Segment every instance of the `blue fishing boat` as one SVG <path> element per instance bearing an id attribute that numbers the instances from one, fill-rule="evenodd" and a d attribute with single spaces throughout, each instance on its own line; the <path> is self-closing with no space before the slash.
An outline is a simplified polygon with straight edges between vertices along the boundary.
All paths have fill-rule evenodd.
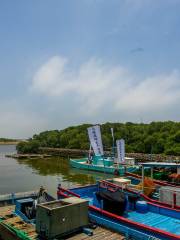
<path id="1" fill-rule="evenodd" d="M 36 204 L 37 203 L 45 202 L 54 200 L 54 198 L 47 193 L 44 188 L 41 187 L 39 191 L 35 191 L 15 193 L 0 195 L 0 239 L 9 240 L 13 239 L 16 240 L 22 239 L 25 240 L 30 240 L 39 239 L 36 232 L 35 227 Z"/>
<path id="2" fill-rule="evenodd" d="M 121 186 L 117 185 L 114 181 L 114 179 L 118 179 L 119 178 L 116 178 L 112 179 L 102 180 L 101 183 L 103 183 L 107 186 L 108 186 L 113 189 L 114 189 L 114 191 L 118 189 L 122 191 L 122 190 L 127 194 L 132 194 L 137 196 L 142 200 L 143 200 L 156 204 L 174 209 L 180 210 L 180 206 L 175 203 L 174 201 L 170 204 L 166 202 L 163 202 L 159 200 L 159 196 L 157 196 L 158 190 L 160 188 L 151 188 L 150 186 L 150 189 L 152 189 L 153 194 L 152 194 L 149 196 L 144 193 L 138 188 L 137 187 L 137 186 L 142 183 L 136 179 L 131 178 L 131 182 L 135 184 L 132 184 L 124 186 L 123 185 Z M 176 189 L 175 187 L 174 192 L 176 195 Z M 148 181 L 148 178 L 147 179 Z M 173 195 L 174 197 L 174 194 Z"/>
<path id="3" fill-rule="evenodd" d="M 150 239 L 176 240 L 180 239 L 180 210 L 176 210 L 156 204 L 141 200 L 141 196 L 138 196 L 132 192 L 127 194 L 123 191 L 119 189 L 114 188 L 110 185 L 102 181 L 96 184 L 83 187 L 74 188 L 69 190 L 65 189 L 60 186 L 57 193 L 58 198 L 73 196 L 80 197 L 89 200 L 89 216 L 92 222 L 96 223 L 121 233 L 124 233 L 127 237 L 131 237 L 138 240 L 143 239 L 151 240 Z"/>
<path id="4" fill-rule="evenodd" d="M 0 196 L 0 207 L 3 206 L 9 206 L 14 205 L 15 207 L 14 211 L 11 213 L 19 217 L 27 223 L 35 224 L 35 221 L 36 205 L 40 203 L 49 202 L 54 200 L 56 199 L 46 192 L 46 191 L 42 186 L 38 191 L 25 192 L 21 193 L 15 193 L 3 195 Z"/>

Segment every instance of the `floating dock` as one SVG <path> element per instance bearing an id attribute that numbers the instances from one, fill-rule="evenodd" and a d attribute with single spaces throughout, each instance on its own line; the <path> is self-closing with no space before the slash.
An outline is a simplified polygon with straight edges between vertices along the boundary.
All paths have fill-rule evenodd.
<path id="1" fill-rule="evenodd" d="M 21 218 L 13 215 L 12 212 L 15 208 L 14 204 L 10 206 L 8 206 L 0 207 L 0 219 L 4 219 L 0 221 L 0 240 L 19 240 L 23 239 L 20 236 L 24 235 L 27 238 L 24 238 L 25 239 L 34 240 L 38 240 L 38 238 L 37 234 L 35 230 L 35 226 L 32 225 L 24 222 Z M 125 240 L 125 237 L 108 229 L 103 228 L 98 226 L 97 228 L 93 230 L 93 234 L 92 236 L 88 236 L 87 234 L 81 232 L 77 233 L 75 233 L 66 237 L 63 237 L 64 240 L 94 240 L 102 240 L 100 239 L 109 240 Z M 13 227 L 17 232 L 12 232 Z M 7 227 L 8 226 L 12 227 L 12 229 Z M 16 234 L 17 233 L 19 233 L 19 236 Z"/>

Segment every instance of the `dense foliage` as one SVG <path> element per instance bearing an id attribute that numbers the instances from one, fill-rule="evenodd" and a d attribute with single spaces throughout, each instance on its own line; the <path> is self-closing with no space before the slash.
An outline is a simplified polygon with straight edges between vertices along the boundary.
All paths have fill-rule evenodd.
<path id="1" fill-rule="evenodd" d="M 142 123 L 138 124 L 129 122 L 125 123 L 106 123 L 101 125 L 101 129 L 104 148 L 106 149 L 111 148 L 112 144 L 112 138 L 110 128 L 114 127 L 114 134 L 116 139 L 124 138 L 126 143 L 126 152 L 152 153 L 156 154 L 159 153 L 163 153 L 169 155 L 180 155 L 180 122 L 166 121 L 168 122 L 151 122 L 150 124 L 146 124 Z M 58 130 L 46 131 L 39 134 L 35 135 L 27 142 L 22 142 L 17 145 L 18 152 L 27 153 L 34 153 L 38 152 L 38 147 L 48 147 L 78 149 L 89 149 L 89 143 L 87 133 L 87 127 L 92 126 L 89 124 L 84 124 L 82 125 L 69 127 L 63 130 Z"/>

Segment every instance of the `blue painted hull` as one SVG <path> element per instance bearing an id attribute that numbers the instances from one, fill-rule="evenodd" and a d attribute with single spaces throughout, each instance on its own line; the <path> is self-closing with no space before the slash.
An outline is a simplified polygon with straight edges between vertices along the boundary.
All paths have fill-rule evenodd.
<path id="1" fill-rule="evenodd" d="M 111 218 L 103 216 L 100 214 L 95 213 L 97 212 L 89 211 L 89 217 L 91 220 L 93 222 L 99 225 L 110 229 L 121 234 L 123 233 L 127 238 L 132 238 L 135 240 L 148 240 L 153 239 L 152 233 L 147 233 L 133 229 L 128 226 L 124 224 L 122 224 L 116 221 Z M 155 235 L 154 238 L 156 238 Z"/>
<path id="2" fill-rule="evenodd" d="M 71 189 L 67 193 L 66 197 L 70 194 L 74 194 L 85 199 L 89 200 L 89 216 L 92 221 L 98 224 L 103 226 L 125 234 L 127 236 L 137 240 L 142 239 L 147 239 L 147 240 L 156 238 L 166 240 L 176 240 L 180 239 L 180 211 L 160 206 L 156 204 L 148 203 L 148 212 L 144 213 L 139 213 L 134 210 L 127 210 L 123 216 L 119 216 L 106 211 L 102 209 L 102 205 L 97 199 L 95 194 L 99 189 L 99 185 L 91 185 L 89 186 Z M 61 196 L 61 193 L 58 195 Z"/>

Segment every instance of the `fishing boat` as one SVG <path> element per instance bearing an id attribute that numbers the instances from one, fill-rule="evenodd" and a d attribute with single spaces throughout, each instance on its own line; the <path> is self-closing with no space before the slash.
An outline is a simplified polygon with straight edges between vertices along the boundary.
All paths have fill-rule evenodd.
<path id="1" fill-rule="evenodd" d="M 132 173 L 125 172 L 125 176 L 124 176 L 120 178 L 114 177 L 116 178 L 108 179 L 109 182 L 119 186 L 120 185 L 124 190 L 128 190 L 135 192 L 140 192 L 141 196 L 146 200 L 151 201 L 155 203 L 160 203 L 161 201 L 163 205 L 166 206 L 174 208 L 180 209 L 180 187 L 163 181 L 155 180 L 153 178 L 147 177 L 144 176 L 144 166 L 148 165 L 151 166 L 151 174 L 153 177 L 153 171 L 152 166 L 157 165 L 166 166 L 170 166 L 175 168 L 179 168 L 179 165 L 171 163 L 158 163 L 152 162 L 154 163 L 142 163 L 142 176 L 138 176 Z"/>
<path id="2" fill-rule="evenodd" d="M 75 159 L 70 159 L 70 165 L 75 168 L 91 171 L 95 171 L 104 173 L 123 176 L 124 175 L 126 171 L 131 172 L 133 172 L 139 169 L 139 166 L 137 165 L 118 165 L 118 164 L 114 162 L 114 159 L 110 157 L 104 158 L 101 156 L 96 156 L 94 155 L 90 161 L 88 157 L 87 158 Z M 125 158 L 125 161 L 131 159 L 129 158 Z"/>
<path id="3" fill-rule="evenodd" d="M 16 193 L 0 195 L 0 238 L 7 240 L 13 239 L 33 240 L 37 239 L 37 234 L 35 230 L 35 216 L 36 204 L 51 201 L 56 199 L 49 195 L 42 186 L 38 191 L 35 191 Z"/>
<path id="4" fill-rule="evenodd" d="M 175 187 L 180 186 L 180 185 L 176 185 L 178 184 L 176 183 L 165 181 L 154 179 L 153 178 L 153 182 L 157 185 L 162 186 L 168 186 Z M 125 176 L 133 180 L 138 182 L 138 181 L 142 179 L 142 176 L 139 175 L 132 172 L 127 172 L 126 170 L 125 175 Z"/>
<path id="5" fill-rule="evenodd" d="M 123 181 L 119 181 L 118 182 L 119 178 L 115 178 L 113 179 L 102 180 L 101 183 L 105 184 L 105 186 L 109 186 L 109 187 L 114 189 L 114 191 L 118 189 L 125 192 L 127 194 L 133 194 L 135 197 L 135 195 L 142 200 L 143 200 L 156 204 L 174 209 L 180 210 L 179 200 L 178 202 L 174 201 L 179 198 L 178 197 L 180 191 L 178 188 L 174 188 L 174 187 L 171 189 L 172 201 L 164 201 L 166 202 L 160 201 L 159 188 L 158 188 L 154 185 L 152 185 L 152 180 L 148 181 L 150 180 L 147 178 L 145 179 L 144 190 L 143 192 L 141 183 L 134 185 L 136 184 L 131 184 L 132 182 L 129 184 L 123 184 L 119 185 L 119 182 L 123 183 L 127 181 L 124 180 L 130 180 L 128 179 L 123 179 L 125 178 L 119 179 Z M 168 195 L 170 193 L 166 191 L 166 195 Z M 147 194 L 147 192 L 149 192 L 152 194 Z M 146 184 L 147 182 L 147 186 Z M 147 187 L 147 191 L 146 189 Z M 158 198 L 157 196 L 158 194 Z"/>
<path id="6" fill-rule="evenodd" d="M 89 156 L 85 158 L 79 159 L 70 159 L 70 165 L 75 168 L 92 171 L 96 171 L 111 174 L 120 175 L 124 175 L 126 171 L 131 172 L 133 172 L 139 169 L 139 165 L 135 165 L 135 160 L 132 158 L 125 157 L 125 143 L 123 139 L 116 140 L 117 150 L 117 158 L 115 155 L 114 139 L 114 135 L 112 129 L 113 145 L 113 153 L 111 157 L 105 157 L 102 143 L 100 126 L 96 125 L 88 128 L 88 134 L 90 143 Z"/>
<path id="7" fill-rule="evenodd" d="M 154 203 L 146 201 L 142 201 L 140 195 L 139 197 L 133 192 L 129 192 L 129 194 L 117 188 L 110 184 L 100 181 L 99 183 L 92 185 L 70 189 L 71 190 L 65 189 L 59 186 L 57 194 L 59 198 L 74 196 L 83 198 L 89 201 L 89 216 L 92 222 L 96 223 L 103 226 L 107 227 L 115 231 L 120 232 L 126 235 L 127 237 L 139 240 L 144 239 L 150 240 L 151 239 L 176 240 L 180 239 L 180 210 L 174 209 Z"/>

